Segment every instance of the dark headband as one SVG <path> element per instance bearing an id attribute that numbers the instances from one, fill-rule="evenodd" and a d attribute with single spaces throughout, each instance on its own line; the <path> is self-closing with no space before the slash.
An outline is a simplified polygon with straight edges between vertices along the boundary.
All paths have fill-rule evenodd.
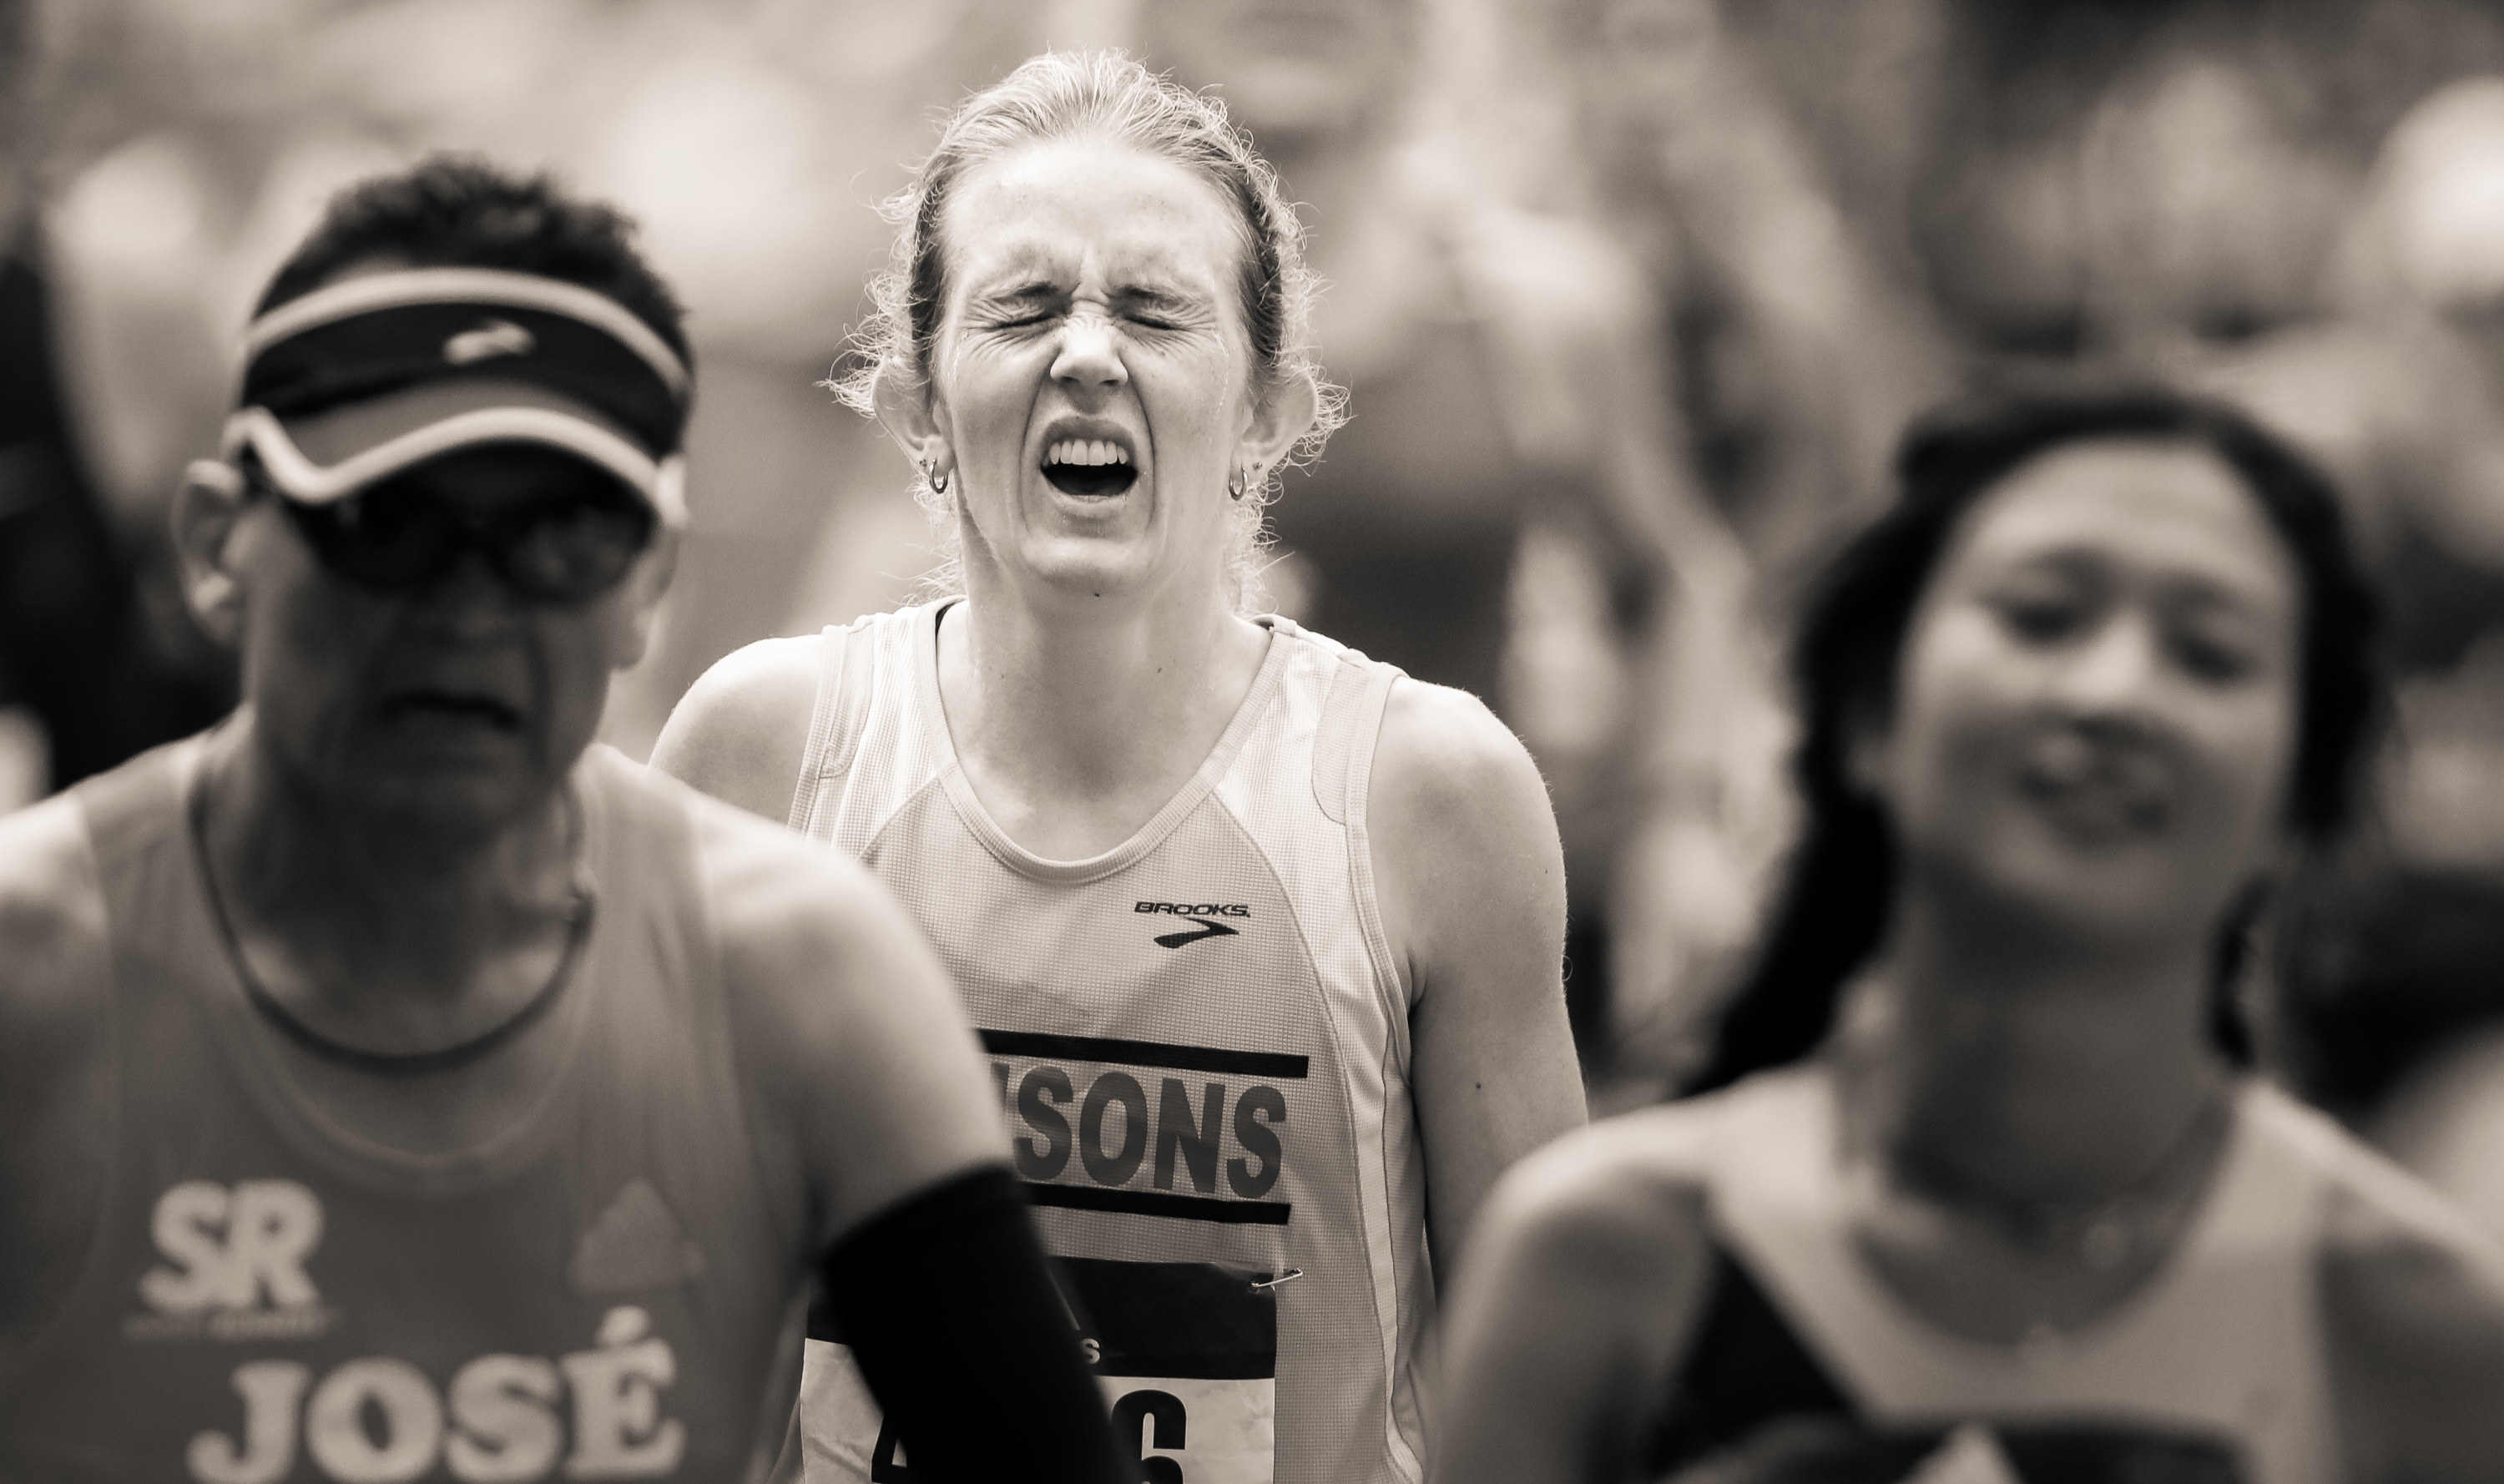
<path id="1" fill-rule="evenodd" d="M 472 379 L 534 382 L 565 395 L 605 415 L 656 461 L 678 451 L 690 404 L 685 363 L 656 332 L 616 301 L 586 288 L 531 274 L 481 268 L 421 268 L 348 280 L 280 305 L 249 327 L 239 408 L 261 407 L 282 421 L 429 383 Z"/>

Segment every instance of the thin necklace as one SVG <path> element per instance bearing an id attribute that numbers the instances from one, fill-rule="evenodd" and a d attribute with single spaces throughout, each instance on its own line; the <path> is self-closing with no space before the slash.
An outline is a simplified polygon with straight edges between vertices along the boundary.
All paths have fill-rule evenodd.
<path id="1" fill-rule="evenodd" d="M 1901 1158 L 1891 1161 L 1914 1189 L 1969 1214 L 1981 1216 L 2022 1246 L 2038 1252 L 2066 1245 L 2090 1271 L 2108 1272 L 2119 1267 L 2140 1245 L 2124 1217 L 2126 1209 L 2142 1199 L 2211 1129 L 2233 1103 L 2222 1084 L 2205 1093 L 2179 1130 L 2139 1172 L 2098 1200 L 2081 1203 L 2010 1200 L 1915 1165 L 1909 1168 Z M 2065 1226 L 2075 1233 L 2066 1244 L 2050 1234 Z M 2057 1217 L 2064 1207 L 2076 1214 L 2064 1221 Z"/>
<path id="2" fill-rule="evenodd" d="M 187 816 L 207 902 L 227 957 L 250 1004 L 267 1020 L 303 1050 L 327 1060 L 364 1072 L 394 1077 L 410 1077 L 451 1070 L 480 1060 L 512 1041 L 544 1016 L 560 996 L 586 943 L 594 915 L 595 898 L 581 878 L 578 859 L 565 947 L 547 982 L 508 1018 L 477 1036 L 448 1046 L 412 1053 L 385 1053 L 349 1045 L 322 1034 L 286 1007 L 255 975 L 216 881 L 206 842 L 204 780 L 195 774 Z M 571 818 L 576 850 L 580 845 L 578 821 Z"/>

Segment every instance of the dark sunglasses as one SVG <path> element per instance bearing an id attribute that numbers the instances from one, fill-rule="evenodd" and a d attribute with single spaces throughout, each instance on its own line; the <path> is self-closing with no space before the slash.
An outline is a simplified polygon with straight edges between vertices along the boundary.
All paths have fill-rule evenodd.
<path id="1" fill-rule="evenodd" d="M 287 498 L 260 477 L 250 484 L 274 496 L 326 569 L 359 586 L 385 593 L 415 592 L 444 577 L 465 552 L 475 551 L 506 589 L 525 602 L 574 604 L 600 596 L 618 584 L 651 543 L 658 521 L 651 507 L 607 474 L 587 468 L 549 493 L 486 513 L 466 512 L 404 477 L 385 481 L 332 503 L 309 504 Z"/>

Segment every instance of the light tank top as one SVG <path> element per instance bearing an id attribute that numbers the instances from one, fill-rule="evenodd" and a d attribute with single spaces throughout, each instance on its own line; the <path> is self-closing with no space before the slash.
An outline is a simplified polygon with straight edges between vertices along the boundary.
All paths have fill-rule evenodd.
<path id="1" fill-rule="evenodd" d="M 1408 1086 L 1408 1013 L 1376 911 L 1366 828 L 1366 795 L 1384 701 L 1400 673 L 1278 618 L 1252 691 L 1192 781 L 1128 842 L 1090 860 L 1047 861 L 1021 848 L 988 816 L 957 765 L 936 685 L 936 630 L 945 603 L 869 618 L 822 637 L 824 668 L 792 823 L 861 857 L 906 905 L 946 961 L 990 1054 L 1021 1172 L 1121 1432 L 1156 1481 L 1419 1481 L 1426 1468 L 1415 1358 L 1433 1310 L 1420 1149 Z M 800 1425 L 807 1478 L 890 1478 L 899 1462 L 842 1348 L 812 1342 Z"/>
<path id="2" fill-rule="evenodd" d="M 773 1399 L 802 1279 L 799 1213 L 761 1177 L 737 1092 L 722 989 L 687 817 L 693 796 L 600 747 L 575 774 L 596 916 L 567 984 L 526 1036 L 559 1038 L 561 1069 L 527 1115 L 478 1148 L 423 1157 L 380 1147 L 338 1125 L 298 1092 L 210 916 L 186 810 L 196 742 L 148 754 L 79 788 L 110 934 L 114 1082 L 114 1154 L 96 1240 L 65 1304 L 15 1376 L 0 1377 L 0 1478 L 15 1484 L 405 1484 L 409 1481 L 737 1480 L 782 1427 Z"/>
<path id="3" fill-rule="evenodd" d="M 1887 1455 L 1903 1462 L 1901 1473 L 1864 1468 L 1865 1476 L 2003 1484 L 2039 1477 L 2097 1481 L 2163 1477 L 2262 1484 L 2329 1484 L 2341 1477 L 2319 1294 L 2323 1234 L 2336 1169 L 2355 1156 L 2350 1139 L 2321 1118 L 2255 1079 L 2238 1092 L 2233 1132 L 2198 1212 L 2165 1263 L 2116 1308 L 2080 1329 L 2009 1346 L 1970 1340 L 1940 1330 L 1910 1310 L 1865 1264 L 1847 1227 L 1830 1088 L 1822 1069 L 1802 1068 L 1759 1076 L 1722 1095 L 1708 1142 L 1707 1201 L 1716 1242 L 1761 1294 L 1756 1313 L 1785 1328 L 1868 1433 L 1864 1467 Z M 1708 1318 L 1687 1370 L 1701 1386 L 1766 1346 Z"/>

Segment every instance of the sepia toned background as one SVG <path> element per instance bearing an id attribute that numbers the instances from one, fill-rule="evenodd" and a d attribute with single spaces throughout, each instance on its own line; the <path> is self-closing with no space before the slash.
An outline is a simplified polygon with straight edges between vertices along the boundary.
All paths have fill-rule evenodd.
<path id="1" fill-rule="evenodd" d="M 25 802 L 220 715 L 232 679 L 180 608 L 160 530 L 179 468 L 212 447 L 230 394 L 239 329 L 265 277 L 339 185 L 442 148 L 550 167 L 641 219 L 647 250 L 688 303 L 700 365 L 686 551 L 653 653 L 613 694 L 607 738 L 640 758 L 684 687 L 729 649 L 906 602 L 935 545 L 900 455 L 826 392 L 890 232 L 878 213 L 950 104 L 1045 46 L 1119 45 L 1225 98 L 1304 204 L 1326 294 L 1315 337 L 1355 416 L 1325 460 L 1286 479 L 1270 601 L 1434 677 L 1483 691 L 1543 762 L 1565 828 L 1576 902 L 1573 1005 L 1595 1086 L 1632 1099 L 1675 1073 L 1746 945 L 1787 830 L 1779 648 L 1802 581 L 1885 493 L 1888 450 L 1910 416 L 1965 386 L 2059 374 L 2154 372 L 2235 397 L 2293 435 L 2337 474 L 2391 606 L 2402 708 L 2375 831 L 2289 906 L 2264 981 L 2281 1072 L 2504 1226 L 2504 1135 L 2479 1092 L 2504 1079 L 2504 4 L 2451 0 L 0 0 L 0 809 Z"/>

